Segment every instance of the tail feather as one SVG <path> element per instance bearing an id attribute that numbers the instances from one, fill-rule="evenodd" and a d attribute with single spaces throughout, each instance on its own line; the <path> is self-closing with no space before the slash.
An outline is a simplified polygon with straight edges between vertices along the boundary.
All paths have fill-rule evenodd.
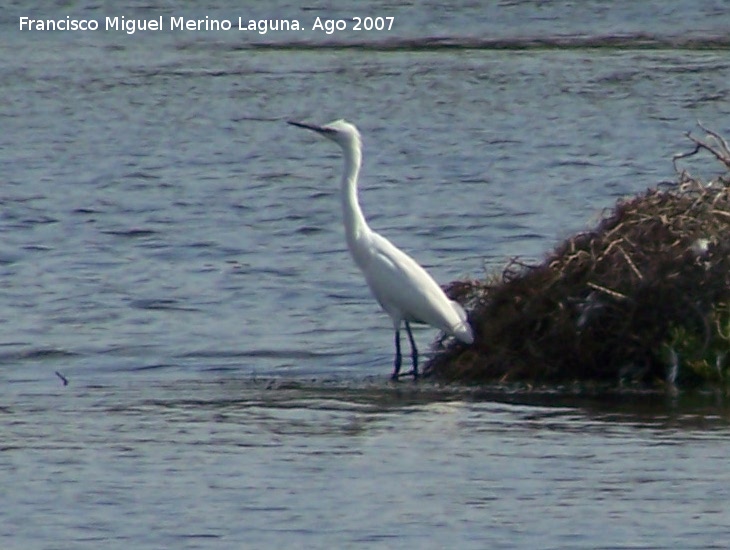
<path id="1" fill-rule="evenodd" d="M 455 301 L 451 301 L 452 306 L 459 317 L 460 322 L 453 327 L 452 328 L 452 332 L 455 337 L 466 344 L 472 344 L 474 341 L 473 331 L 468 321 L 467 313 L 459 303 Z"/>

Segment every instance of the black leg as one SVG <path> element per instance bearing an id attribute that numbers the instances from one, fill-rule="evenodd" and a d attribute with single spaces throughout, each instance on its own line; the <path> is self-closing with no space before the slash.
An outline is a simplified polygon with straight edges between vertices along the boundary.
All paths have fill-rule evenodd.
<path id="1" fill-rule="evenodd" d="M 398 379 L 402 361 L 400 341 L 400 334 L 399 330 L 395 330 L 395 344 L 396 352 L 394 364 L 394 370 L 391 378 L 397 381 Z"/>
<path id="2" fill-rule="evenodd" d="M 409 339 L 411 347 L 412 353 L 413 375 L 414 379 L 418 378 L 418 352 L 411 330 L 410 325 L 408 321 L 406 321 L 405 324 L 406 329 Z"/>

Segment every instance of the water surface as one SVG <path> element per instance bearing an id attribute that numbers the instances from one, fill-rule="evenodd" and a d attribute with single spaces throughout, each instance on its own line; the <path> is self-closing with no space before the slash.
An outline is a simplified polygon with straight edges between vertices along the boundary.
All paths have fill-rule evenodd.
<path id="1" fill-rule="evenodd" d="M 105 5 L 73 2 L 41 12 L 13 4 L 1 14 L 0 174 L 0 478 L 6 505 L 0 513 L 2 548 L 308 547 L 675 548 L 721 548 L 727 538 L 727 417 L 723 400 L 694 405 L 661 396 L 650 404 L 637 397 L 597 405 L 554 395 L 541 399 L 501 391 L 481 393 L 390 383 L 391 324 L 374 303 L 344 248 L 337 193 L 340 157 L 334 145 L 284 124 L 289 118 L 321 123 L 343 116 L 359 125 L 366 143 L 361 200 L 372 225 L 417 258 L 441 282 L 495 272 L 512 256 L 538 261 L 564 237 L 590 226 L 618 198 L 674 178 L 670 155 L 689 148 L 684 135 L 699 120 L 728 136 L 730 64 L 724 42 L 726 6 L 707 2 L 499 2 L 486 9 L 469 3 L 371 5 L 372 15 L 391 13 L 399 24 L 390 34 L 321 33 L 20 33 L 18 16 L 239 17 L 351 17 L 363 4 L 253 7 L 226 2 L 184 8 L 131 3 L 113 15 Z M 436 333 L 423 327 L 415 335 L 425 351 Z M 712 163 L 688 165 L 713 176 Z"/>

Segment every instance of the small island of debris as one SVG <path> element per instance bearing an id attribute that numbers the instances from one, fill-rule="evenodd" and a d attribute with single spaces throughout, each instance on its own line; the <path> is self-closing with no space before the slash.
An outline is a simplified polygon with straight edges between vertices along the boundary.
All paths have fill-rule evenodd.
<path id="1" fill-rule="evenodd" d="M 441 338 L 434 344 L 436 353 L 426 366 L 424 374 L 438 380 L 474 384 L 504 382 L 539 384 L 574 382 L 595 382 L 619 385 L 694 387 L 711 384 L 726 387 L 730 374 L 730 148 L 718 134 L 701 127 L 708 134 L 702 140 L 687 134 L 695 150 L 673 157 L 678 181 L 668 189 L 650 189 L 641 195 L 619 201 L 593 230 L 580 233 L 564 241 L 537 266 L 511 260 L 502 273 L 481 281 L 457 281 L 450 284 L 447 293 L 466 307 L 477 338 L 471 347 Z M 706 183 L 677 167 L 677 161 L 701 152 L 709 153 L 723 164 L 723 174 Z"/>

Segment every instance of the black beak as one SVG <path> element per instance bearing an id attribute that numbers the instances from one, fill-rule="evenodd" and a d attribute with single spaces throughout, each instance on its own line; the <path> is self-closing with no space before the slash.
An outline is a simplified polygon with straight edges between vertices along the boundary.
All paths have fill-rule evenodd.
<path id="1" fill-rule="evenodd" d="M 291 125 L 302 128 L 314 131 L 320 134 L 325 135 L 334 133 L 334 131 L 320 126 L 304 123 L 293 121 L 286 121 Z"/>
<path id="2" fill-rule="evenodd" d="M 321 127 L 304 123 L 293 121 L 287 121 L 288 123 L 289 124 L 294 126 L 303 128 L 319 132 L 323 131 Z"/>

